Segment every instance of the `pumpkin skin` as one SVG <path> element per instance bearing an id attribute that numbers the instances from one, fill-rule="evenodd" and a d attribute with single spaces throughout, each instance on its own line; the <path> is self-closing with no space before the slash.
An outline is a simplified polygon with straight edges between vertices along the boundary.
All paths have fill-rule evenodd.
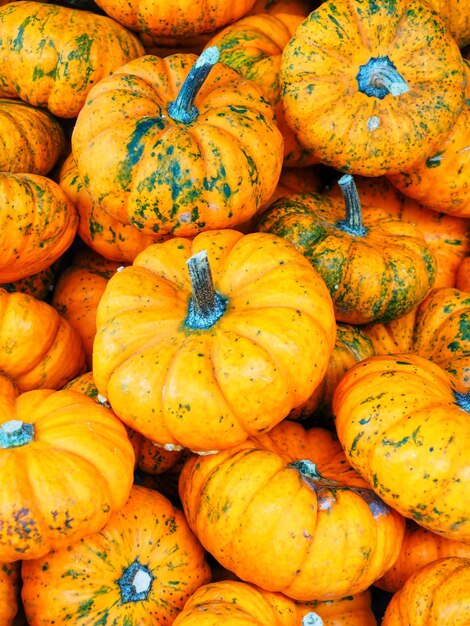
<path id="1" fill-rule="evenodd" d="M 436 147 L 436 152 L 424 161 L 416 164 L 411 169 L 389 177 L 390 181 L 403 193 L 431 209 L 445 213 L 449 215 L 466 218 L 470 218 L 470 63 L 465 61 L 467 79 L 466 98 L 464 107 L 447 138 Z M 470 12 L 467 11 L 470 24 Z"/>
<path id="2" fill-rule="evenodd" d="M 349 467 L 342 454 L 337 453 L 329 467 L 329 460 L 323 465 L 321 457 L 326 456 L 322 448 L 325 438 L 319 428 L 321 434 L 317 443 L 314 436 L 302 442 L 308 449 L 307 461 L 300 461 L 303 467 L 313 461 L 324 479 L 308 479 L 307 475 L 290 464 L 297 459 L 295 453 L 280 454 L 264 448 L 264 441 L 270 448 L 281 450 L 283 444 L 271 439 L 269 433 L 213 455 L 189 458 L 181 471 L 179 486 L 180 498 L 189 524 L 203 545 L 221 564 L 243 580 L 257 585 L 267 590 L 280 592 L 298 601 L 337 599 L 365 590 L 397 557 L 404 533 L 404 519 L 374 496 L 372 491 L 356 485 L 364 485 L 363 480 Z M 338 464 L 341 477 L 337 481 L 331 475 Z"/>
<path id="3" fill-rule="evenodd" d="M 470 610 L 468 589 L 470 588 L 470 559 L 455 557 L 449 557 L 434 562 L 424 567 L 408 580 L 404 587 L 393 596 L 387 608 L 381 626 L 417 626 L 422 623 L 431 626 L 466 626 Z"/>
<path id="4" fill-rule="evenodd" d="M 133 486 L 128 500 L 109 520 L 101 530 L 82 539 L 67 549 L 57 550 L 40 559 L 23 563 L 22 573 L 23 581 L 22 597 L 29 626 L 43 626 L 56 623 L 111 624 L 128 624 L 132 626 L 170 625 L 188 597 L 200 586 L 210 581 L 210 570 L 205 560 L 205 552 L 189 529 L 183 515 L 162 494 L 137 486 Z"/>
<path id="5" fill-rule="evenodd" d="M 197 115 L 194 121 L 181 122 L 171 106 L 184 92 L 180 87 L 190 72 L 201 72 L 213 63 L 217 55 L 215 49 L 205 50 L 207 62 L 200 55 L 197 66 L 195 55 L 178 54 L 162 59 L 152 56 L 145 56 L 121 67 L 93 88 L 77 120 L 72 137 L 72 149 L 81 179 L 87 182 L 87 188 L 105 211 L 123 223 L 129 222 L 145 234 L 192 236 L 203 230 L 232 227 L 247 221 L 273 193 L 279 178 L 282 165 L 283 140 L 274 120 L 274 113 L 259 87 L 222 63 L 215 63 L 195 99 Z"/>
<path id="6" fill-rule="evenodd" d="M 19 100 L 0 99 L 0 171 L 18 173 L 29 173 L 45 175 L 52 169 L 65 147 L 65 137 L 64 132 L 59 122 L 44 110 L 29 105 Z"/>
<path id="7" fill-rule="evenodd" d="M 38 273 L 16 281 L 0 285 L 0 288 L 5 289 L 8 293 L 19 292 L 24 293 L 33 297 L 39 300 L 46 300 L 50 295 L 53 290 L 56 279 L 56 275 L 60 267 L 61 260 L 60 259 L 50 267 L 45 269 Z"/>
<path id="8" fill-rule="evenodd" d="M 0 500 L 0 559 L 7 562 L 22 559 L 37 559 L 53 549 L 67 547 L 84 536 L 102 528 L 113 511 L 123 506 L 129 494 L 133 478 L 134 454 L 124 427 L 110 411 L 83 395 L 73 391 L 35 390 L 19 395 L 12 381 L 3 376 L 0 380 L 1 396 L 0 458 L 2 481 Z"/>
<path id="9" fill-rule="evenodd" d="M 403 587 L 407 580 L 425 565 L 446 557 L 459 557 L 470 558 L 470 546 L 464 543 L 444 538 L 423 528 L 412 522 L 408 521 L 400 554 L 392 567 L 378 580 L 374 582 L 374 586 L 389 592 L 394 593 Z"/>
<path id="10" fill-rule="evenodd" d="M 32 174 L 16 174 L 0 171 L 0 283 L 16 281 L 37 273 L 49 267 L 66 251 L 73 241 L 78 225 L 78 218 L 75 208 L 57 183 L 43 176 Z"/>
<path id="11" fill-rule="evenodd" d="M 79 335 L 84 346 L 87 364 L 91 368 L 93 343 L 96 332 L 96 311 L 108 281 L 120 266 L 118 262 L 107 260 L 89 250 L 84 249 L 78 252 L 75 256 L 70 267 L 61 274 L 53 294 L 52 305 L 63 318 L 67 320 Z"/>
<path id="12" fill-rule="evenodd" d="M 320 616 L 324 626 L 377 626 L 377 622 L 371 607 L 371 594 L 368 589 L 363 592 L 347 596 L 338 600 L 324 601 L 314 601 L 298 606 L 303 616 L 306 609 L 315 613 Z"/>
<path id="13" fill-rule="evenodd" d="M 450 539 L 470 543 L 470 521 L 468 517 L 466 474 L 470 455 L 469 396 L 464 387 L 433 362 L 413 354 L 370 357 L 348 371 L 337 386 L 333 400 L 333 409 L 336 420 L 337 433 L 350 463 L 367 481 L 379 496 L 403 515 L 429 530 Z"/>
<path id="14" fill-rule="evenodd" d="M 18 388 L 21 392 L 41 388 L 58 389 L 77 375 L 85 371 L 85 353 L 79 336 L 69 323 L 59 315 L 51 305 L 19 292 L 13 293 L 0 289 L 0 328 L 1 332 L 0 353 L 0 369 L 14 380 Z"/>
<path id="15" fill-rule="evenodd" d="M 72 153 L 65 160 L 59 172 L 59 184 L 77 209 L 79 218 L 78 225 L 78 234 L 88 247 L 109 260 L 131 263 L 139 253 L 160 238 L 156 236 L 148 235 L 140 232 L 130 224 L 123 224 L 106 213 L 92 197 L 78 175 L 78 169 Z"/>
<path id="16" fill-rule="evenodd" d="M 74 118 L 83 106 L 91 86 L 125 63 L 144 54 L 144 48 L 135 36 L 108 17 L 81 10 L 44 3 L 24 0 L 10 3 L 0 9 L 0 27 L 2 34 L 0 49 L 0 96 L 18 97 L 28 103 L 46 108 L 55 115 L 65 118 Z"/>
<path id="17" fill-rule="evenodd" d="M 460 48 L 462 48 L 470 44 L 470 14 L 468 10 L 468 6 L 465 0 L 426 0 L 429 5 L 437 12 L 450 32 L 457 42 Z"/>
<path id="18" fill-rule="evenodd" d="M 13 626 L 14 620 L 18 610 L 18 601 L 20 585 L 19 584 L 20 580 L 19 577 L 20 563 L 18 561 L 13 563 L 0 563 L 0 618 L 2 626 Z"/>
<path id="19" fill-rule="evenodd" d="M 387 0 L 380 3 L 370 0 L 363 2 L 344 0 L 331 0 L 321 4 L 301 25 L 283 52 L 280 75 L 284 108 L 288 124 L 296 133 L 300 142 L 315 153 L 321 161 L 344 172 L 369 176 L 398 173 L 431 156 L 448 135 L 464 104 L 465 77 L 462 57 L 456 43 L 432 10 L 420 0 Z"/>
<path id="20" fill-rule="evenodd" d="M 463 258 L 457 270 L 456 287 L 460 290 L 470 293 L 470 256 Z"/>
<path id="21" fill-rule="evenodd" d="M 198 451 L 225 449 L 237 444 L 253 434 L 271 428 L 308 397 L 323 378 L 335 337 L 335 324 L 331 300 L 323 282 L 304 257 L 283 239 L 262 233 L 242 234 L 231 229 L 202 233 L 193 239 L 175 238 L 149 247 L 136 258 L 133 265 L 112 276 L 98 307 L 96 336 L 93 353 L 93 373 L 99 392 L 108 399 L 117 415 L 129 426 L 161 445 L 182 446 Z M 194 297 L 186 264 L 191 255 L 207 250 L 218 301 L 218 320 L 200 329 L 188 318 Z"/>
<path id="22" fill-rule="evenodd" d="M 391 217 L 374 206 L 362 207 L 363 225 L 353 223 L 361 220 L 361 209 L 358 196 L 346 200 L 346 221 L 344 203 L 319 194 L 309 193 L 282 198 L 268 208 L 261 216 L 258 227 L 261 232 L 268 232 L 282 237 L 294 245 L 309 261 L 324 279 L 334 303 L 336 321 L 352 324 L 363 324 L 376 320 L 389 320 L 399 317 L 414 308 L 427 294 L 433 285 L 436 263 L 433 255 L 420 232 L 410 224 Z M 347 179 L 346 183 L 353 193 L 353 189 Z"/>

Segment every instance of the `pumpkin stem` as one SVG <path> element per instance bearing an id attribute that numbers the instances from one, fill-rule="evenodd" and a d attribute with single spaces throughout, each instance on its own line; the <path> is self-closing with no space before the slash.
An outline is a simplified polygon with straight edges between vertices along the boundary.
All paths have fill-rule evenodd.
<path id="1" fill-rule="evenodd" d="M 410 90 L 407 83 L 399 73 L 393 63 L 388 56 L 383 57 L 372 57 L 367 64 L 360 66 L 359 71 L 356 77 L 360 91 L 368 96 L 382 99 L 389 94 L 395 97 L 403 94 Z"/>
<path id="2" fill-rule="evenodd" d="M 457 392 L 455 390 L 454 394 L 457 404 L 464 410 L 470 413 L 470 390 L 465 393 Z"/>
<path id="3" fill-rule="evenodd" d="M 19 447 L 31 443 L 34 439 L 34 428 L 33 424 L 23 422 L 19 420 L 10 420 L 0 426 L 0 449 L 7 449 L 15 447 Z"/>
<path id="4" fill-rule="evenodd" d="M 215 291 L 214 288 L 210 266 L 208 259 L 207 251 L 203 250 L 189 258 L 187 262 L 192 288 L 192 296 L 189 302 L 188 313 L 185 324 L 188 328 L 206 330 L 212 327 L 225 312 L 227 300 Z"/>
<path id="5" fill-rule="evenodd" d="M 317 469 L 316 464 L 308 460 L 300 460 L 288 464 L 288 467 L 291 467 L 299 471 L 302 476 L 311 480 L 319 480 L 323 478 Z"/>
<path id="6" fill-rule="evenodd" d="M 167 109 L 170 117 L 174 120 L 188 125 L 197 119 L 199 112 L 195 106 L 194 101 L 213 66 L 219 61 L 219 49 L 215 46 L 211 46 L 202 52 L 185 79 L 177 97 L 174 101 L 170 102 Z"/>
<path id="7" fill-rule="evenodd" d="M 302 626 L 323 626 L 324 623 L 322 619 L 317 613 L 311 612 L 302 617 Z"/>
<path id="8" fill-rule="evenodd" d="M 346 219 L 338 221 L 337 226 L 343 230 L 354 236 L 361 237 L 365 236 L 367 231 L 362 222 L 362 213 L 360 201 L 356 186 L 353 177 L 350 175 L 343 175 L 338 182 L 345 202 L 346 214 Z"/>
<path id="9" fill-rule="evenodd" d="M 136 559 L 133 563 L 123 570 L 123 574 L 116 582 L 121 590 L 121 603 L 136 602 L 146 600 L 151 590 L 154 577 L 150 570 Z"/>

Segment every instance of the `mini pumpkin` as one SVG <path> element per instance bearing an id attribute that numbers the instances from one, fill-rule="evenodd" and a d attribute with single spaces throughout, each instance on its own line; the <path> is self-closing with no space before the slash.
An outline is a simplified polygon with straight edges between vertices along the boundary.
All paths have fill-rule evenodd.
<path id="1" fill-rule="evenodd" d="M 149 247 L 136 258 L 133 264 L 111 277 L 98 307 L 96 336 L 93 351 L 93 373 L 99 392 L 108 399 L 117 415 L 129 426 L 161 445 L 183 446 L 200 452 L 228 448 L 255 434 L 271 428 L 308 397 L 323 378 L 335 338 L 335 324 L 331 300 L 323 281 L 303 256 L 281 238 L 262 233 L 243 234 L 233 230 L 203 232 L 192 240 L 177 237 Z"/>
<path id="2" fill-rule="evenodd" d="M 244 79 L 234 70 L 218 61 L 218 49 L 212 46 L 199 57 L 188 54 L 176 54 L 162 59 L 148 55 L 125 65 L 95 86 L 77 120 L 72 137 L 72 149 L 82 181 L 104 210 L 123 223 L 130 223 L 145 234 L 192 236 L 203 230 L 232 227 L 247 221 L 273 193 L 279 178 L 282 165 L 283 140 L 274 120 L 273 110 L 258 86 Z"/>
<path id="3" fill-rule="evenodd" d="M 470 293 L 470 256 L 463 258 L 460 264 L 457 271 L 456 286 L 458 289 L 468 293 Z"/>
<path id="4" fill-rule="evenodd" d="M 20 587 L 20 561 L 12 563 L 0 563 L 0 618 L 2 626 L 13 626 L 18 609 L 18 603 Z"/>
<path id="5" fill-rule="evenodd" d="M 33 297 L 39 300 L 46 300 L 50 295 L 54 288 L 56 277 L 61 265 L 61 259 L 58 259 L 53 265 L 31 276 L 11 282 L 0 285 L 0 288 L 5 289 L 8 293 L 19 292 L 24 293 Z"/>

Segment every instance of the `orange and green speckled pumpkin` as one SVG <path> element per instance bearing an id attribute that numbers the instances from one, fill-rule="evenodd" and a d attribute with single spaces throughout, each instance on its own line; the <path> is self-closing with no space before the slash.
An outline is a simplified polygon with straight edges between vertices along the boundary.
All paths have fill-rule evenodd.
<path id="1" fill-rule="evenodd" d="M 284 108 L 287 121 L 303 145 L 313 151 L 324 163 L 349 173 L 370 176 L 398 173 L 431 156 L 450 132 L 464 104 L 465 75 L 463 62 L 458 46 L 434 12 L 422 0 L 328 0 L 308 16 L 284 50 L 280 75 Z"/>
<path id="2" fill-rule="evenodd" d="M 94 378 L 100 393 L 107 398 L 118 416 L 129 426 L 161 445 L 184 446 L 196 451 L 208 451 L 229 448 L 256 433 L 270 429 L 310 395 L 323 378 L 335 338 L 335 324 L 331 300 L 324 283 L 305 258 L 283 239 L 263 233 L 242 234 L 233 230 L 203 232 L 192 240 L 177 237 L 149 247 L 136 258 L 133 265 L 112 276 L 99 305 L 93 356 Z"/>
<path id="3" fill-rule="evenodd" d="M 28 103 L 46 108 L 58 117 L 71 118 L 76 116 L 84 104 L 90 88 L 121 65 L 144 54 L 144 48 L 135 36 L 109 17 L 57 5 L 26 0 L 9 3 L 0 9 L 0 92 L 1 96 L 18 97 Z"/>
<path id="4" fill-rule="evenodd" d="M 313 601 L 298 606 L 298 610 L 302 616 L 308 615 L 305 611 L 311 611 L 320 617 L 321 622 L 316 623 L 312 618 L 312 621 L 303 623 L 302 626 L 377 626 L 377 622 L 371 607 L 371 593 L 368 589 L 364 591 L 356 594 L 351 594 L 337 600 Z"/>
<path id="5" fill-rule="evenodd" d="M 470 44 L 470 13 L 467 0 L 425 0 L 439 15 L 450 32 L 457 42 L 460 48 L 462 48 Z"/>
<path id="6" fill-rule="evenodd" d="M 437 264 L 434 287 L 454 287 L 456 283 L 456 275 L 458 267 L 465 255 L 470 254 L 470 228 L 469 223 L 465 218 L 449 215 L 428 209 L 400 192 L 390 182 L 386 177 L 370 178 L 356 176 L 355 181 L 362 203 L 369 206 L 375 206 L 388 213 L 392 216 L 411 223 L 421 232 L 427 244 L 431 249 Z M 330 197 L 340 198 L 341 194 L 338 185 L 333 185 L 323 193 Z"/>
<path id="7" fill-rule="evenodd" d="M 65 548 L 89 533 L 96 532 L 104 526 L 113 511 L 123 506 L 130 492 L 133 476 L 134 454 L 124 427 L 112 413 L 84 395 L 73 391 L 35 390 L 19 395 L 12 381 L 2 375 L 0 379 L 1 394 L 0 459 L 2 486 L 0 494 L 0 560 L 8 562 L 20 559 L 37 559 L 53 549 Z"/>
<path id="8" fill-rule="evenodd" d="M 1 284 L 0 287 L 4 289 L 9 293 L 18 292 L 24 293 L 33 297 L 39 300 L 46 300 L 50 295 L 53 290 L 56 279 L 56 276 L 61 264 L 61 259 L 59 259 L 53 265 L 31 276 L 8 283 Z"/>
<path id="9" fill-rule="evenodd" d="M 399 556 L 392 567 L 378 580 L 374 582 L 374 586 L 389 592 L 394 593 L 403 587 L 407 580 L 421 568 L 428 564 L 445 557 L 459 557 L 470 558 L 470 545 L 443 537 L 429 531 L 408 520 L 404 539 Z"/>
<path id="10" fill-rule="evenodd" d="M 156 241 L 159 237 L 142 233 L 131 225 L 121 223 L 106 213 L 92 197 L 80 179 L 75 159 L 71 153 L 63 163 L 59 173 L 59 184 L 77 209 L 79 219 L 77 232 L 86 245 L 102 256 L 112 261 L 117 261 L 131 263 L 137 254 Z"/>
<path id="11" fill-rule="evenodd" d="M 181 502 L 190 526 L 206 549 L 225 567 L 244 580 L 270 591 L 281 592 L 299 601 L 338 599 L 364 590 L 386 570 L 398 555 L 406 524 L 401 516 L 382 502 L 348 464 L 338 441 L 330 460 L 325 445 L 331 433 L 318 428 L 318 440 L 313 432 L 309 437 L 298 423 L 292 433 L 283 428 L 278 438 L 268 433 L 216 454 L 190 458 L 181 471 L 179 487 Z M 289 446 L 290 440 L 300 442 L 296 451 Z"/>
<path id="12" fill-rule="evenodd" d="M 387 607 L 381 626 L 418 626 L 422 624 L 428 626 L 465 626 L 469 623 L 470 605 L 470 558 L 448 557 L 427 565 L 410 578 L 402 589 L 395 594 Z"/>
<path id="13" fill-rule="evenodd" d="M 465 106 L 456 121 L 449 136 L 440 144 L 436 148 L 435 152 L 427 159 L 415 165 L 410 169 L 390 177 L 390 181 L 405 194 L 415 199 L 427 207 L 437 211 L 441 211 L 449 215 L 465 218 L 470 218 L 470 62 L 465 61 L 467 80 L 466 97 Z M 468 17 L 470 25 L 470 10 L 468 10 Z"/>
<path id="14" fill-rule="evenodd" d="M 12 282 L 35 274 L 49 267 L 66 251 L 73 241 L 78 225 L 78 217 L 75 208 L 58 184 L 44 176 L 32 174 L 16 174 L 0 171 L 0 283 Z"/>
<path id="15" fill-rule="evenodd" d="M 96 311 L 108 281 L 120 266 L 118 262 L 107 260 L 90 250 L 84 249 L 76 254 L 71 265 L 61 275 L 55 288 L 52 300 L 52 305 L 71 325 L 77 332 L 81 339 L 85 350 L 87 365 L 91 367 L 93 343 L 96 332 Z"/>
<path id="16" fill-rule="evenodd" d="M 284 13 L 275 14 L 263 13 L 248 16 L 225 28 L 214 36 L 205 47 L 216 45 L 220 52 L 220 60 L 260 86 L 276 110 L 276 120 L 284 138 L 284 165 L 289 167 L 310 165 L 319 162 L 317 158 L 299 143 L 294 133 L 286 123 L 281 99 L 281 91 L 279 76 L 282 51 L 294 34 L 297 28 L 305 20 L 304 16 Z"/>
<path id="17" fill-rule="evenodd" d="M 52 169 L 65 147 L 65 136 L 62 128 L 58 121 L 45 111 L 18 100 L 8 99 L 0 99 L 0 172 L 29 173 L 45 175 Z"/>
<path id="18" fill-rule="evenodd" d="M 218 50 L 212 46 L 201 55 L 177 54 L 162 59 L 152 56 L 146 56 L 125 65 L 95 86 L 77 120 L 72 137 L 72 146 L 81 179 L 105 211 L 120 221 L 129 222 L 146 234 L 193 236 L 203 230 L 232 227 L 247 221 L 274 192 L 281 171 L 283 143 L 282 136 L 275 123 L 273 110 L 256 84 L 243 78 L 233 69 L 217 61 Z"/>
<path id="19" fill-rule="evenodd" d="M 456 287 L 461 290 L 470 293 L 470 256 L 463 258 L 457 270 Z"/>
<path id="20" fill-rule="evenodd" d="M 4 626 L 13 626 L 15 617 L 18 610 L 18 603 L 20 587 L 20 579 L 19 575 L 20 565 L 20 561 L 12 563 L 6 563 L 0 562 L 0 623 Z"/>
<path id="21" fill-rule="evenodd" d="M 14 380 L 20 391 L 27 391 L 40 388 L 58 389 L 77 375 L 85 371 L 85 354 L 79 335 L 65 319 L 61 317 L 51 305 L 19 292 L 10 293 L 0 288 L 0 369 Z"/>
<path id="22" fill-rule="evenodd" d="M 470 517 L 468 505 L 468 486 L 466 478 L 469 470 L 470 448 L 470 392 L 437 365 L 417 355 L 371 356 L 348 371 L 337 386 L 333 400 L 333 407 L 338 435 L 350 463 L 364 477 L 382 499 L 406 517 L 415 521 L 425 528 L 447 538 L 470 543 Z"/>
<path id="23" fill-rule="evenodd" d="M 412 225 L 392 217 L 375 206 L 362 207 L 352 177 L 346 174 L 339 181 L 344 197 L 343 202 L 317 194 L 300 194 L 280 199 L 261 215 L 259 229 L 282 237 L 294 245 L 321 275 L 327 286 L 334 303 L 336 320 L 352 324 L 362 324 L 377 320 L 389 320 L 399 317 L 414 308 L 427 294 L 433 285 L 436 262 L 420 231 Z"/>
<path id="24" fill-rule="evenodd" d="M 54 551 L 39 559 L 23 563 L 22 572 L 23 582 L 22 597 L 29 626 L 41 626 L 47 623 L 120 624 L 134 626 L 170 625 L 187 600 L 196 589 L 210 580 L 210 569 L 205 560 L 205 552 L 190 530 L 182 512 L 178 510 L 161 494 L 138 486 L 133 486 L 127 503 L 115 512 L 101 531 L 89 534 L 69 548 Z"/>

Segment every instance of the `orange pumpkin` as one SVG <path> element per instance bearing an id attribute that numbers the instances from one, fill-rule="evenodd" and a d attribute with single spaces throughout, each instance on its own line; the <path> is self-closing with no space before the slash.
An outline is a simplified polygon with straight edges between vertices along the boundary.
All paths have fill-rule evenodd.
<path id="1" fill-rule="evenodd" d="M 455 557 L 449 557 L 434 562 L 424 567 L 408 580 L 404 587 L 394 595 L 387 608 L 381 626 L 417 626 L 421 624 L 425 625 L 454 626 L 465 626 L 469 623 L 470 605 L 470 559 Z"/>
<path id="2" fill-rule="evenodd" d="M 416 355 L 371 356 L 348 371 L 337 386 L 333 400 L 333 407 L 338 435 L 350 463 L 368 482 L 376 493 L 403 515 L 431 531 L 455 541 L 470 542 L 470 520 L 468 516 L 468 489 L 465 477 L 469 470 L 470 448 L 469 392 L 436 364 Z"/>
<path id="3" fill-rule="evenodd" d="M 190 530 L 182 513 L 174 508 L 168 500 L 159 493 L 134 485 L 128 499 L 110 518 L 106 525 L 98 532 L 88 535 L 68 548 L 51 552 L 40 559 L 22 563 L 23 584 L 22 595 L 26 616 L 30 626 L 58 623 L 87 624 L 133 624 L 141 626 L 165 625 L 170 626 L 187 599 L 196 589 L 210 580 L 210 570 L 205 560 L 205 553 Z"/>
<path id="4" fill-rule="evenodd" d="M 60 259 L 51 266 L 31 276 L 8 283 L 3 283 L 0 287 L 10 293 L 15 292 L 20 292 L 31 296 L 39 300 L 46 300 L 50 295 L 54 288 L 57 273 L 60 267 L 61 259 Z"/>
<path id="5" fill-rule="evenodd" d="M 321 621 L 315 622 L 312 615 L 312 622 L 306 622 L 301 626 L 377 626 L 377 622 L 371 607 L 371 594 L 369 589 L 359 593 L 345 596 L 345 597 L 337 600 L 317 601 L 312 601 L 298 607 L 305 620 L 305 610 L 311 611 L 320 617 Z"/>
<path id="6" fill-rule="evenodd" d="M 374 586 L 393 593 L 402 588 L 408 579 L 424 566 L 445 557 L 459 557 L 470 558 L 470 545 L 443 537 L 429 531 L 408 520 L 403 543 L 398 558 L 390 569 L 378 580 L 374 582 Z"/>
<path id="7" fill-rule="evenodd" d="M 462 260 L 457 270 L 456 285 L 458 289 L 468 293 L 470 293 L 470 255 Z"/>
<path id="8" fill-rule="evenodd" d="M 301 425 L 293 423 L 294 431 L 289 439 L 300 441 L 299 452 L 307 451 L 300 461 L 297 452 L 286 441 L 286 426 L 282 427 L 280 436 L 272 435 L 280 425 L 268 433 L 216 454 L 190 458 L 182 469 L 179 486 L 181 501 L 189 524 L 203 545 L 222 565 L 242 579 L 268 590 L 281 592 L 299 601 L 338 599 L 364 590 L 386 570 L 397 557 L 403 537 L 405 524 L 403 518 L 384 504 L 349 466 L 338 442 L 329 446 L 334 452 L 330 460 L 325 445 L 329 435 L 317 428 L 319 436 L 304 434 Z"/>
<path id="9" fill-rule="evenodd" d="M 12 381 L 4 376 L 0 378 L 1 395 L 0 456 L 0 472 L 2 483 L 0 495 L 0 560 L 35 559 L 55 549 L 67 547 L 84 536 L 102 528 L 113 511 L 123 506 L 131 488 L 134 463 L 134 454 L 124 427 L 110 411 L 83 395 L 73 391 L 35 390 L 19 395 Z"/>
<path id="10" fill-rule="evenodd" d="M 0 28 L 2 35 L 0 42 L 0 96 L 17 97 L 31 104 L 47 108 L 58 117 L 71 118 L 76 116 L 84 104 L 91 86 L 128 61 L 144 54 L 143 46 L 136 37 L 109 17 L 53 4 L 23 0 L 9 3 L 0 9 Z"/>
<path id="11" fill-rule="evenodd" d="M 149 247 L 136 258 L 134 264 L 111 277 L 98 308 L 96 336 L 93 353 L 93 372 L 99 392 L 107 398 L 118 416 L 129 426 L 161 445 L 182 446 L 199 451 L 230 448 L 255 433 L 270 429 L 310 395 L 323 378 L 335 338 L 335 324 L 331 300 L 323 282 L 304 257 L 280 238 L 262 233 L 242 234 L 233 230 L 203 232 L 192 240 L 176 238 Z"/>
<path id="12" fill-rule="evenodd" d="M 272 108 L 257 85 L 244 79 L 234 70 L 218 62 L 217 48 L 209 48 L 197 59 L 194 55 L 178 54 L 161 59 L 153 56 L 145 56 L 125 65 L 95 86 L 77 120 L 72 137 L 72 147 L 80 176 L 93 196 L 109 214 L 123 223 L 129 222 L 145 234 L 192 236 L 203 230 L 232 227 L 248 220 L 273 193 L 279 178 L 282 165 L 283 139 L 275 123 Z"/>
<path id="13" fill-rule="evenodd" d="M 15 617 L 18 610 L 18 601 L 20 585 L 19 569 L 20 561 L 12 563 L 0 563 L 0 623 L 4 626 L 13 626 Z"/>
<path id="14" fill-rule="evenodd" d="M 466 0 L 425 0 L 439 15 L 452 35 L 456 40 L 460 48 L 462 48 L 470 44 L 470 14 Z"/>
<path id="15" fill-rule="evenodd" d="M 388 0 L 380 2 L 361 2 L 346 0 L 327 0 L 308 16 L 284 49 L 280 75 L 284 108 L 287 122 L 303 145 L 314 152 L 322 162 L 348 173 L 375 176 L 398 173 L 431 156 L 448 135 L 464 105 L 465 71 L 459 48 L 435 13 L 422 0 Z"/>
<path id="16" fill-rule="evenodd" d="M 77 230 L 78 218 L 74 207 L 58 184 L 43 176 L 32 174 L 16 174 L 0 171 L 0 284 L 19 280 L 37 273 L 51 266 L 70 246 Z"/>

